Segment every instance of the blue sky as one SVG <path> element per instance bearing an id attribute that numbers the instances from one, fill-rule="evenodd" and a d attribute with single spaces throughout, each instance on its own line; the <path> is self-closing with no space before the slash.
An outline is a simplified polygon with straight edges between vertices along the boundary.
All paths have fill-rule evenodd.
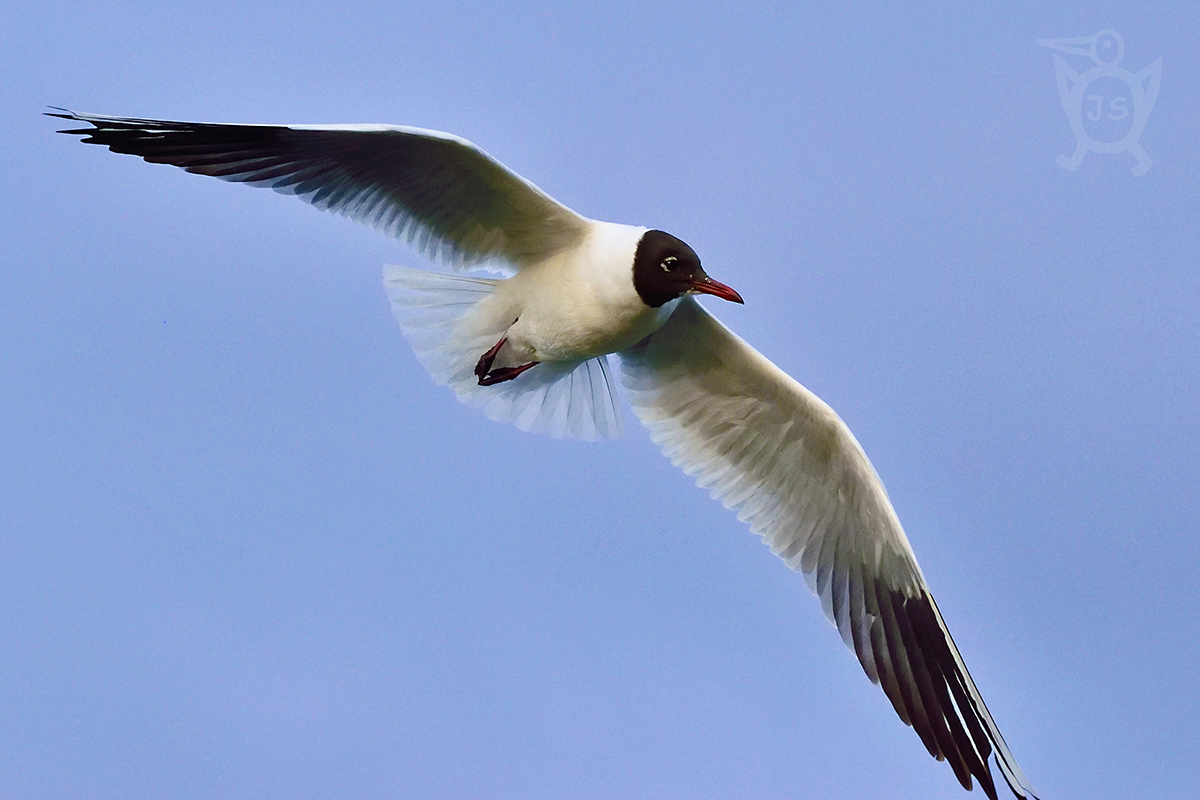
<path id="1" fill-rule="evenodd" d="M 1200 18 L 1193 4 L 1028 4 L 987 11 L 951 3 L 884 12 L 866 5 L 576 4 L 215 4 L 168 10 L 155 3 L 41 3 L 8 10 L 0 66 L 4 262 L 0 280 L 0 794 L 7 798 L 424 798 L 967 797 L 946 765 L 934 762 L 865 677 L 798 577 L 658 453 L 635 421 L 617 443 L 553 441 L 488 421 L 429 380 L 393 322 L 380 281 L 382 264 L 424 265 L 404 244 L 289 198 L 150 165 L 55 135 L 47 104 L 86 112 L 221 122 L 384 122 L 450 131 L 473 141 L 586 216 L 663 228 L 691 243 L 713 276 L 740 290 L 746 307 L 708 302 L 723 320 L 844 416 L 882 476 L 958 645 L 1023 770 L 1046 798 L 1192 798 L 1197 782 L 1200 399 Z M 1043 38 L 1088 36 L 1107 28 L 1122 35 L 1131 72 L 1163 59 L 1161 89 L 1139 141 L 1154 165 L 1136 178 L 1132 154 L 1088 154 L 1074 173 L 1054 161 L 1076 147 Z M 1060 53 L 1080 73 L 1088 57 Z"/>

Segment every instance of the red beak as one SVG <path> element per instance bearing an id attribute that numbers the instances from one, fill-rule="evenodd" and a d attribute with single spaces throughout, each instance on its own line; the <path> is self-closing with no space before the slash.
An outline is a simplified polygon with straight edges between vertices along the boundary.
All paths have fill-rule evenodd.
<path id="1" fill-rule="evenodd" d="M 700 293 L 713 295 L 728 301 L 744 304 L 744 300 L 735 290 L 728 286 L 712 279 L 706 275 L 701 278 L 697 278 L 692 281 L 690 293 Z"/>

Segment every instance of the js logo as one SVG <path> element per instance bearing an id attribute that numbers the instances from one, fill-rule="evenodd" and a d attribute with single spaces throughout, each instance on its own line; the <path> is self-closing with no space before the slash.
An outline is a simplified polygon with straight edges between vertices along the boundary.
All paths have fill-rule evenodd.
<path id="1" fill-rule="evenodd" d="M 1067 170 L 1076 171 L 1087 151 L 1112 154 L 1130 151 L 1139 162 L 1131 169 L 1134 176 L 1141 176 L 1151 167 L 1152 160 L 1138 142 L 1157 97 L 1160 84 L 1162 63 L 1160 58 L 1136 74 L 1118 66 L 1124 54 L 1124 42 L 1115 31 L 1102 31 L 1090 37 L 1038 40 L 1038 44 L 1071 54 L 1089 56 L 1096 65 L 1080 75 L 1057 54 L 1054 59 L 1059 95 L 1076 141 L 1076 148 L 1072 157 L 1058 156 L 1057 163 Z"/>

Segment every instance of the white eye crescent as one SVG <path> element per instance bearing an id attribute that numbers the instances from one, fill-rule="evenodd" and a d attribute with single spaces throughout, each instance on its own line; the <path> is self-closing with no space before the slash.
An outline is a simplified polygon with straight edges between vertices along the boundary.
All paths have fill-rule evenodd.
<path id="1" fill-rule="evenodd" d="M 660 265 L 664 272 L 669 272 L 673 270 L 678 260 L 676 256 L 667 256 Z"/>

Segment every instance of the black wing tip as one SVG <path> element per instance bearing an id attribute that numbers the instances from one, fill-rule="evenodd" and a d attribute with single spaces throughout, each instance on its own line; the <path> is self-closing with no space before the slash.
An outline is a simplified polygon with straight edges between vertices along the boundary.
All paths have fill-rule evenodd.
<path id="1" fill-rule="evenodd" d="M 44 112 L 44 116 L 75 121 L 84 121 L 69 109 L 50 105 L 48 107 L 53 110 Z M 58 133 L 77 134 L 86 132 L 92 129 L 85 129 L 81 130 L 59 130 Z"/>
<path id="2" fill-rule="evenodd" d="M 1021 800 L 1040 800 L 1015 763 L 987 710 L 941 619 L 934 600 L 926 589 L 914 594 L 881 587 L 877 601 L 884 618 L 892 614 L 892 622 L 898 628 L 881 642 L 887 649 L 887 663 L 877 665 L 882 678 L 900 679 L 892 692 L 886 691 L 887 680 L 880 682 L 903 721 L 913 727 L 936 759 L 950 761 L 961 785 L 970 792 L 975 781 L 989 800 L 998 800 L 992 762 L 1014 795 Z M 906 717 L 907 705 L 914 701 L 930 707 Z M 931 696 L 920 690 L 929 682 L 941 687 Z M 895 660 L 898 655 L 908 663 L 908 670 Z M 904 678 L 912 679 L 913 685 L 906 687 Z M 937 730 L 946 722 L 951 730 Z M 940 720 L 927 719 L 929 712 Z"/>
<path id="3" fill-rule="evenodd" d="M 61 129 L 55 132 L 63 134 L 85 136 L 90 135 L 101 129 L 101 124 L 85 115 L 77 113 L 65 108 L 54 106 L 46 106 L 54 111 L 43 112 L 45 116 L 90 124 L 91 128 L 83 128 Z"/>

